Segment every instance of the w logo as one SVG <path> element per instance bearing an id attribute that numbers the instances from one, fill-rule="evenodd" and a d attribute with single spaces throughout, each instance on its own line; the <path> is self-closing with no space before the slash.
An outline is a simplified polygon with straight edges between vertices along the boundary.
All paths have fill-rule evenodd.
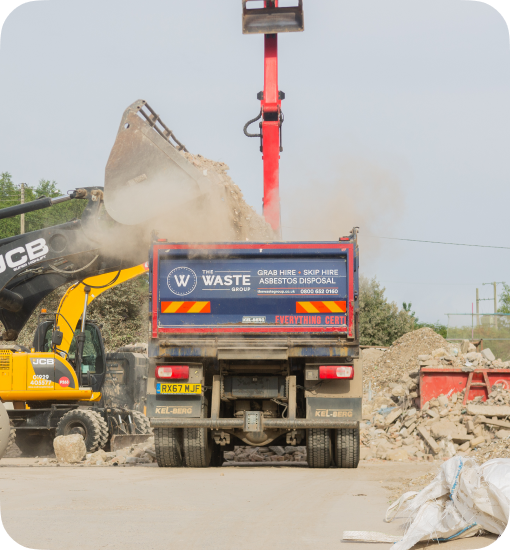
<path id="1" fill-rule="evenodd" d="M 178 277 L 178 275 L 174 275 L 174 277 L 178 287 L 183 287 L 187 286 L 190 276 L 190 275 L 185 276 L 184 274 L 180 274 Z"/>
<path id="2" fill-rule="evenodd" d="M 179 296 L 187 296 L 195 290 L 197 283 L 197 276 L 193 270 L 187 267 L 177 267 L 170 272 L 167 277 L 167 285 L 171 292 Z"/>

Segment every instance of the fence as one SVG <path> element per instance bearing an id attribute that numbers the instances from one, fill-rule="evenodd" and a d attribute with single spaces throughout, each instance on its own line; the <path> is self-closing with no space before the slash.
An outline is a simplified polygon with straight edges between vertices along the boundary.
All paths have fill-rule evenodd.
<path id="1" fill-rule="evenodd" d="M 483 349 L 490 348 L 496 357 L 504 361 L 510 360 L 510 314 L 448 314 L 448 319 L 447 340 L 483 340 Z"/>

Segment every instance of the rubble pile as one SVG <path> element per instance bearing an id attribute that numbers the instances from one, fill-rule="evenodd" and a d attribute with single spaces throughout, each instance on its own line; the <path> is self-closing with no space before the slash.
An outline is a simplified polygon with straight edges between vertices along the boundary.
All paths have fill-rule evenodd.
<path id="1" fill-rule="evenodd" d="M 225 451 L 224 456 L 225 462 L 278 462 L 282 461 L 293 462 L 306 462 L 306 447 L 300 446 L 286 446 L 248 447 L 236 446 L 234 451 Z"/>
<path id="2" fill-rule="evenodd" d="M 440 396 L 424 404 L 420 411 L 420 369 L 425 367 L 446 368 L 458 368 L 465 372 L 471 372 L 478 368 L 491 369 L 510 368 L 510 361 L 501 361 L 488 349 L 477 352 L 476 347 L 467 340 L 457 343 L 450 343 L 427 327 L 403 335 L 388 349 L 370 348 L 362 350 L 364 381 L 363 421 L 361 425 L 361 459 L 412 460 L 446 459 L 461 453 L 484 461 L 496 457 L 510 457 L 510 393 L 502 384 L 494 384 L 486 401 L 480 396 L 464 404 L 464 391 Z"/>
<path id="3" fill-rule="evenodd" d="M 446 459 L 460 453 L 471 456 L 479 456 L 492 452 L 491 456 L 496 456 L 491 450 L 500 450 L 504 448 L 510 453 L 510 393 L 500 385 L 494 385 L 488 401 L 484 404 L 479 397 L 463 406 L 463 392 L 454 394 L 449 398 L 443 395 L 426 403 L 422 409 L 411 408 L 404 410 L 402 406 L 382 407 L 373 412 L 371 421 L 362 425 L 361 437 L 362 447 L 361 455 L 363 459 L 377 458 L 396 461 L 405 460 L 431 460 L 435 458 Z"/>
<path id="4" fill-rule="evenodd" d="M 54 439 L 54 445 L 56 458 L 49 457 L 37 459 L 34 463 L 43 466 L 67 466 L 71 465 L 78 466 L 114 466 L 144 464 L 150 464 L 156 461 L 156 456 L 153 437 L 149 438 L 146 442 L 121 449 L 114 452 L 107 452 L 101 449 L 93 453 L 86 453 L 83 439 L 80 435 L 75 434 L 67 436 L 60 436 Z"/>
<path id="5" fill-rule="evenodd" d="M 454 355 L 458 346 L 446 341 L 443 337 L 436 333 L 431 329 L 426 327 L 405 334 L 394 342 L 391 347 L 385 350 L 371 348 L 362 350 L 364 373 L 364 380 L 365 392 L 371 386 L 372 391 L 376 392 L 388 384 L 397 382 L 410 373 L 419 369 L 419 356 L 431 355 L 434 350 L 443 349 L 448 357 Z"/>

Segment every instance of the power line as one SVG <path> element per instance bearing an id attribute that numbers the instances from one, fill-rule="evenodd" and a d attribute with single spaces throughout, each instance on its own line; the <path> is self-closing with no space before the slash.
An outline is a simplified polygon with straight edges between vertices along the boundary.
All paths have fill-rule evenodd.
<path id="1" fill-rule="evenodd" d="M 404 284 L 423 285 L 446 286 L 475 286 L 480 283 L 446 283 L 424 282 L 413 282 L 391 281 L 386 281 L 382 280 L 378 282 L 380 282 L 384 284 Z"/>
<path id="2" fill-rule="evenodd" d="M 499 246 L 471 244 L 457 243 L 444 242 L 423 240 L 412 239 L 387 237 L 373 236 L 367 235 L 367 237 L 372 238 L 377 238 L 381 239 L 394 240 L 414 242 L 428 243 L 437 244 L 457 246 L 478 247 L 498 249 L 506 249 L 510 250 L 510 247 Z"/>

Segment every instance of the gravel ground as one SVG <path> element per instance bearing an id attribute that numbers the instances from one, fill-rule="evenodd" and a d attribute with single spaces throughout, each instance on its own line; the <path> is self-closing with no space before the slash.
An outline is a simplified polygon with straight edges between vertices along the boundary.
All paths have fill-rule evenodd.
<path id="1" fill-rule="evenodd" d="M 34 459 L 17 459 L 0 460 L 0 496 L 3 523 L 8 533 L 19 543 L 27 547 L 52 550 L 142 549 L 155 550 L 174 548 L 220 550 L 258 550 L 265 546 L 278 549 L 373 550 L 384 546 L 365 543 L 342 542 L 343 530 L 373 530 L 395 535 L 402 534 L 405 516 L 389 524 L 384 523 L 384 515 L 396 488 L 402 486 L 402 479 L 416 479 L 436 471 L 438 464 L 394 463 L 373 462 L 362 464 L 355 470 L 293 468 L 289 467 L 237 467 L 198 469 L 159 469 L 154 463 L 112 468 L 67 466 L 59 468 L 37 466 Z M 448 550 L 482 548 L 492 543 L 496 538 L 491 535 L 441 544 L 441 549 Z"/>

